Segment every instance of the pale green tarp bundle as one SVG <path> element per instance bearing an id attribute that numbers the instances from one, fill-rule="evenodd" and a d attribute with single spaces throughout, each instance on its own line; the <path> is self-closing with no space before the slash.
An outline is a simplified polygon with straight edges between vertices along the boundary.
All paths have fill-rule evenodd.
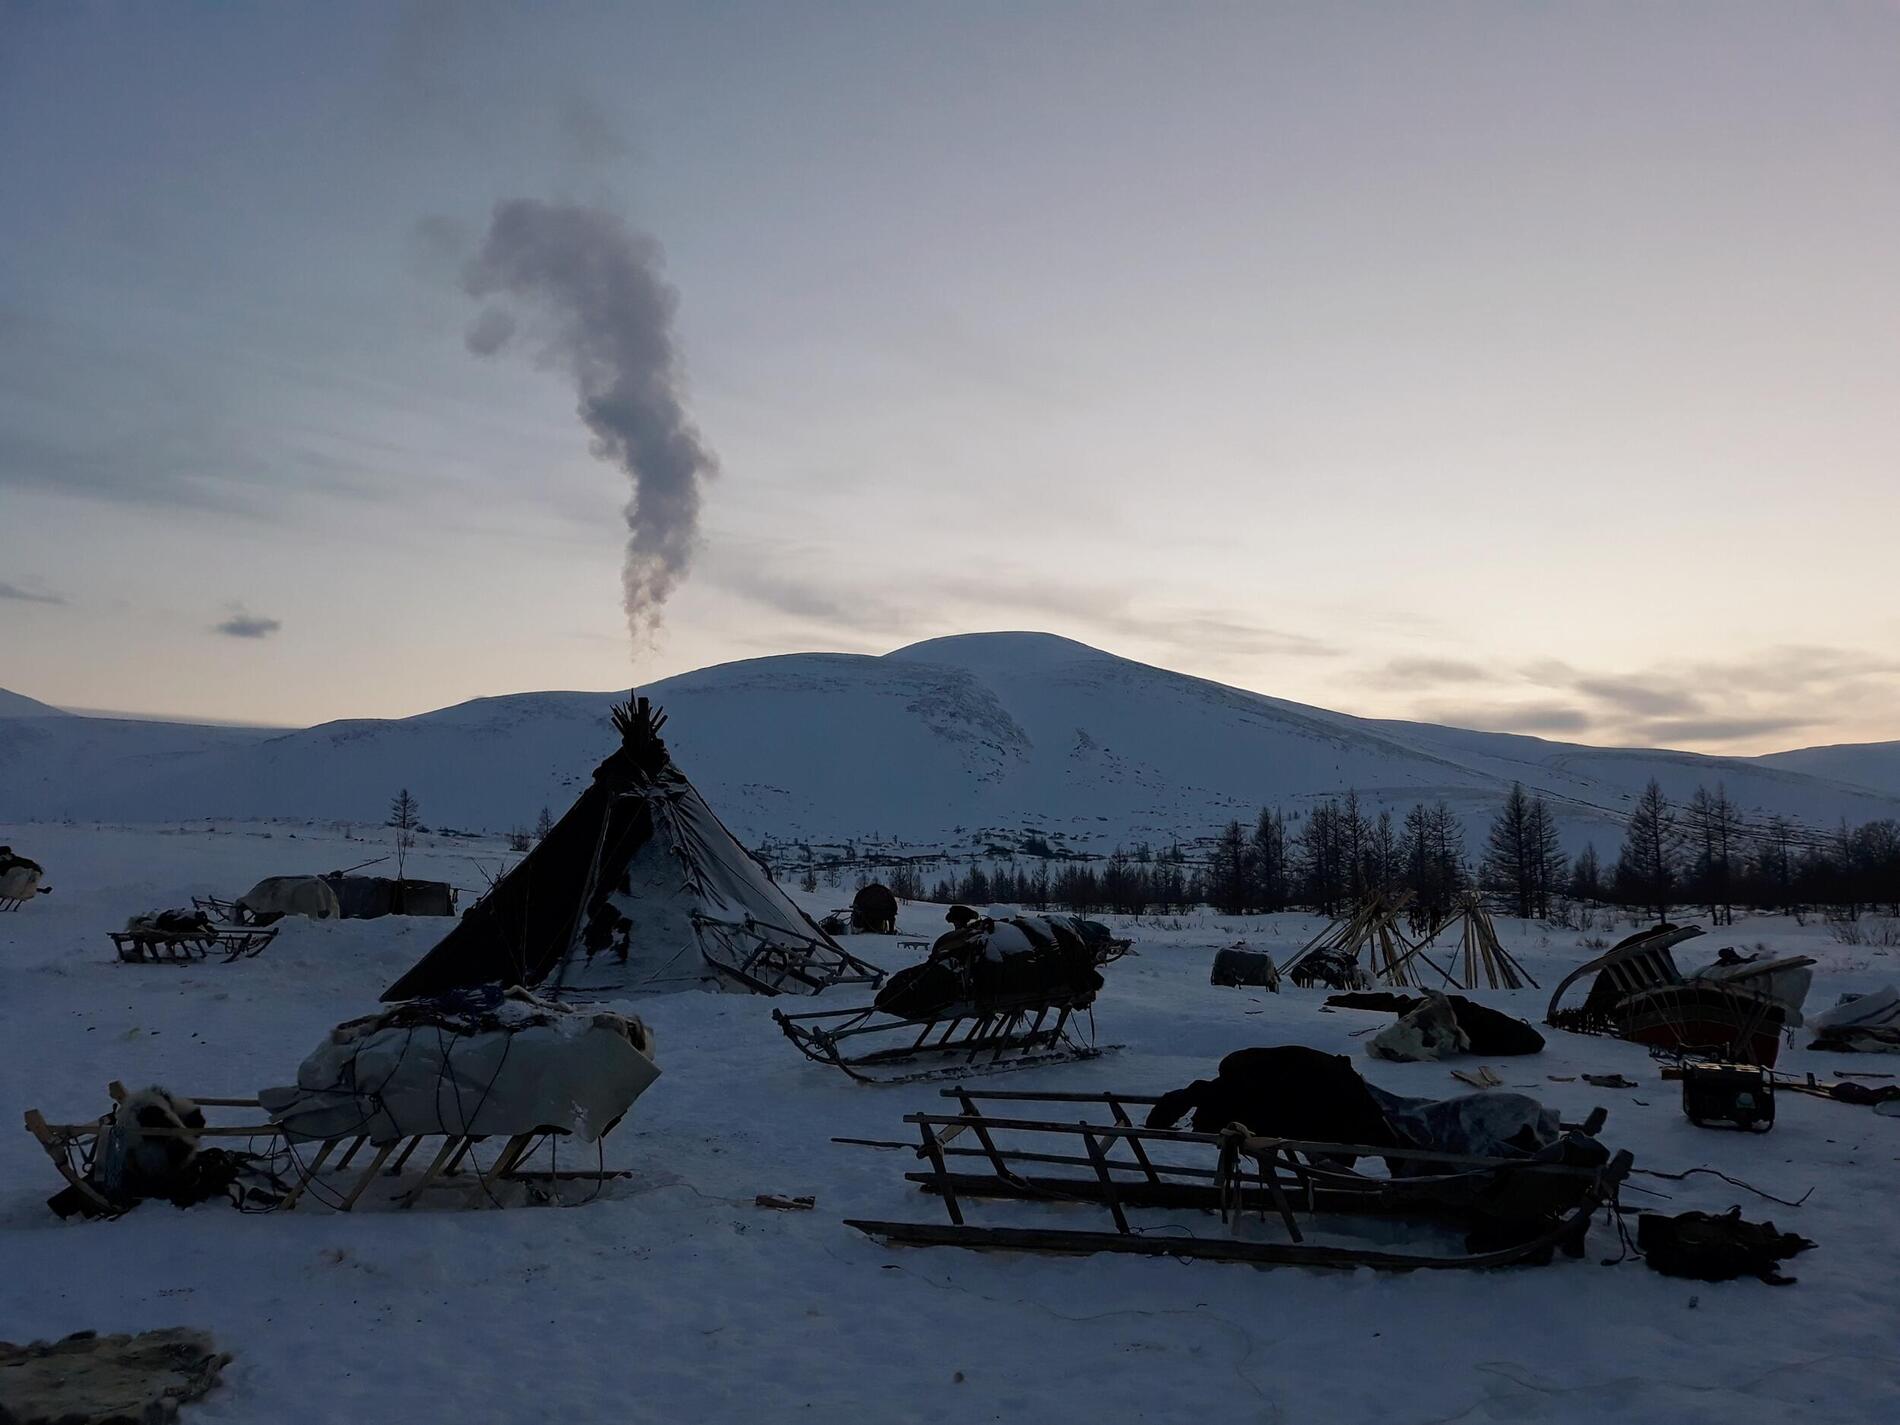
<path id="1" fill-rule="evenodd" d="M 420 1133 L 503 1137 L 552 1129 L 591 1143 L 611 1128 L 661 1072 L 652 1058 L 652 1037 L 639 1020 L 604 1011 L 566 1009 L 516 990 L 472 1011 L 411 1004 L 341 1026 L 301 1064 L 295 1086 L 261 1090 L 260 1103 L 293 1142 L 366 1134 L 377 1145 Z"/>

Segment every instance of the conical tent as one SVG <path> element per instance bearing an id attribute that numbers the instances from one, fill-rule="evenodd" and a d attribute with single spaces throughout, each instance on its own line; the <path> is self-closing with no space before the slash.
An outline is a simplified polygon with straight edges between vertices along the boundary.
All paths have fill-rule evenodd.
<path id="1" fill-rule="evenodd" d="M 1491 916 L 1476 893 L 1467 893 L 1456 908 L 1417 942 L 1407 957 L 1418 956 L 1440 972 L 1444 984 L 1463 989 L 1476 988 L 1481 975 L 1490 988 L 1520 989 L 1527 985 L 1536 989 L 1537 983 L 1500 942 Z M 1460 941 L 1450 967 L 1441 968 L 1423 952 L 1454 924 L 1461 925 Z M 1463 981 L 1457 979 L 1454 972 L 1461 954 L 1463 963 Z"/>
<path id="2" fill-rule="evenodd" d="M 1399 915 L 1411 898 L 1404 891 L 1392 898 L 1373 890 L 1348 915 L 1335 920 L 1277 968 L 1280 975 L 1291 977 L 1297 985 L 1307 982 L 1299 972 L 1302 963 L 1316 955 L 1342 955 L 1353 962 L 1362 961 L 1370 975 L 1394 987 L 1418 984 L 1410 967 L 1413 958 L 1422 958 L 1435 969 L 1441 969 L 1407 938 L 1399 924 Z"/>
<path id="3" fill-rule="evenodd" d="M 670 759 L 658 734 L 665 718 L 643 698 L 614 710 L 623 745 L 596 769 L 592 783 L 549 833 L 483 897 L 429 953 L 384 993 L 384 1000 L 415 998 L 482 983 L 633 993 L 706 987 L 769 993 L 814 994 L 833 984 L 878 984 L 882 972 L 845 951 L 784 895 L 761 865 L 739 844 Z"/>

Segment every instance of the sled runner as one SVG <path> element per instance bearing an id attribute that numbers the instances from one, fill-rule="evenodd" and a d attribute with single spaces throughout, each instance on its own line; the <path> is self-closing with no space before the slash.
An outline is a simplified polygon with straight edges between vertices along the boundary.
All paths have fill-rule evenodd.
<path id="1" fill-rule="evenodd" d="M 1287 1265 L 1404 1269 L 1486 1267 L 1549 1262 L 1557 1249 L 1576 1257 L 1597 1208 L 1614 1203 L 1633 1158 L 1584 1145 L 1603 1161 L 1584 1163 L 1580 1151 L 1515 1158 L 1263 1137 L 1236 1124 L 1217 1134 L 1136 1127 L 1130 1112 L 1159 1102 L 1154 1096 L 1110 1093 L 980 1092 L 944 1089 L 961 1111 L 906 1115 L 920 1136 L 914 1151 L 929 1167 L 905 1178 L 943 1201 L 948 1224 L 850 1219 L 845 1224 L 890 1243 L 1084 1254 L 1109 1252 Z M 1354 1219 L 1438 1222 L 1466 1230 L 1464 1251 L 1430 1252 L 1308 1241 L 1308 1231 L 1334 1237 L 1351 1231 Z M 1085 1228 L 1063 1225 L 975 1226 L 966 1221 L 965 1204 L 973 1200 L 1007 1201 L 1068 1209 L 1105 1209 L 1111 1222 Z M 1179 1220 L 1191 1211 L 1214 1215 L 1225 1231 L 1202 1234 Z M 1383 1176 L 1339 1164 L 1367 1158 L 1385 1161 L 1391 1175 Z M 1134 1215 L 1152 1209 L 1172 1211 L 1174 1220 L 1143 1223 Z M 990 1116 L 981 1105 L 996 1102 L 1023 1116 Z M 1600 1109 L 1578 1132 L 1592 1134 L 1603 1122 Z M 1075 1121 L 1084 1105 L 1109 1121 Z"/>
<path id="2" fill-rule="evenodd" d="M 145 1139 L 185 1139 L 191 1158 L 206 1152 L 206 1140 L 236 1142 L 233 1202 L 253 1210 L 290 1210 L 307 1196 L 339 1211 L 350 1211 L 379 1178 L 400 1179 L 412 1158 L 427 1166 L 393 1197 L 397 1207 L 411 1208 L 427 1191 L 460 1187 L 472 1202 L 481 1197 L 498 1206 L 497 1185 L 520 1183 L 547 1193 L 566 1181 L 599 1184 L 629 1175 L 624 1171 L 558 1168 L 555 1141 L 566 1134 L 550 1130 L 510 1135 L 484 1165 L 489 1137 L 451 1134 L 410 1134 L 377 1143 L 361 1132 L 293 1142 L 263 1112 L 258 1098 L 210 1098 L 188 1100 L 195 1110 L 237 1110 L 222 1116 L 238 1120 L 191 1127 L 141 1127 Z M 115 1107 L 93 1122 L 52 1125 L 37 1108 L 24 1113 L 25 1126 L 45 1150 L 68 1186 L 48 1202 L 61 1216 L 116 1217 L 137 1203 L 110 1195 L 100 1174 L 101 1152 L 129 1095 L 116 1080 L 107 1087 Z M 527 1165 L 546 1148 L 550 1168 L 532 1172 Z M 426 1141 L 435 1151 L 417 1157 Z M 226 1189 L 219 1187 L 203 1196 L 218 1196 Z"/>
<path id="3" fill-rule="evenodd" d="M 772 1017 L 794 1045 L 815 1062 L 834 1066 L 860 1082 L 887 1085 L 1004 1072 L 1033 1065 L 1093 1058 L 1106 1051 L 1095 1045 L 1092 1012 L 1093 990 L 1079 995 L 1003 1004 L 957 1004 L 928 1017 L 906 1018 L 871 1007 L 791 1014 L 775 1010 Z"/>
<path id="4" fill-rule="evenodd" d="M 140 929 L 108 933 L 121 960 L 127 963 L 161 963 L 186 964 L 208 959 L 213 949 L 221 951 L 224 963 L 256 956 L 276 937 L 279 929 L 223 925 L 178 930 Z"/>

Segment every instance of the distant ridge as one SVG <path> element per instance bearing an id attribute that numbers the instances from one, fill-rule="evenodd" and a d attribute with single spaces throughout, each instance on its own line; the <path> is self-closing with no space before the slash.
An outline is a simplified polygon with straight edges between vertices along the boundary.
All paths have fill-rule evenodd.
<path id="1" fill-rule="evenodd" d="M 1084 852 L 1190 843 L 1272 804 L 1299 818 L 1319 800 L 1356 790 L 1373 815 L 1443 798 L 1467 825 L 1474 853 L 1493 810 L 1515 781 L 1550 799 L 1566 846 L 1615 853 L 1626 808 L 1652 777 L 1679 803 L 1718 781 L 1751 819 L 1780 815 L 1817 830 L 1900 815 L 1900 743 L 1728 759 L 1674 751 L 1585 747 L 1523 736 L 1354 717 L 1172 672 L 1053 635 L 1013 631 L 931 639 L 884 655 L 790 654 L 716 665 L 641 688 L 669 711 L 668 743 L 722 818 L 751 846 L 771 839 L 906 847 L 918 854 L 962 856 L 1045 843 Z M 542 807 L 564 809 L 612 742 L 606 714 L 620 691 L 495 695 L 410 718 L 346 720 L 295 731 L 47 715 L 0 717 L 0 815 L 13 820 L 72 818 L 137 822 L 272 818 L 379 823 L 395 790 L 410 787 L 431 826 L 496 831 L 532 825 Z"/>
<path id="2" fill-rule="evenodd" d="M 0 718 L 51 717 L 70 716 L 62 710 L 21 694 L 0 687 Z"/>

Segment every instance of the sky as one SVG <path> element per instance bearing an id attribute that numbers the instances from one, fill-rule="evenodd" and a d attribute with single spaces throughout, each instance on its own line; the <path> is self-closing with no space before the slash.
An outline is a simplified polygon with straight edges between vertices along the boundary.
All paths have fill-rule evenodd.
<path id="1" fill-rule="evenodd" d="M 1582 741 L 1743 753 L 1900 734 L 1900 5 L 959 4 L 955 5 L 0 4 L 0 686 L 63 706 L 282 724 L 414 713 L 492 692 L 628 686 L 719 661 L 806 650 L 880 653 L 930 636 L 990 629 L 1044 629 L 1154 663 L 1315 705 Z M 672 287 L 678 399 L 709 458 L 683 573 L 637 639 L 621 606 L 629 475 L 594 452 L 574 371 L 550 346 L 483 354 L 469 266 L 500 204 L 584 206 L 651 239 L 652 271 Z"/>

